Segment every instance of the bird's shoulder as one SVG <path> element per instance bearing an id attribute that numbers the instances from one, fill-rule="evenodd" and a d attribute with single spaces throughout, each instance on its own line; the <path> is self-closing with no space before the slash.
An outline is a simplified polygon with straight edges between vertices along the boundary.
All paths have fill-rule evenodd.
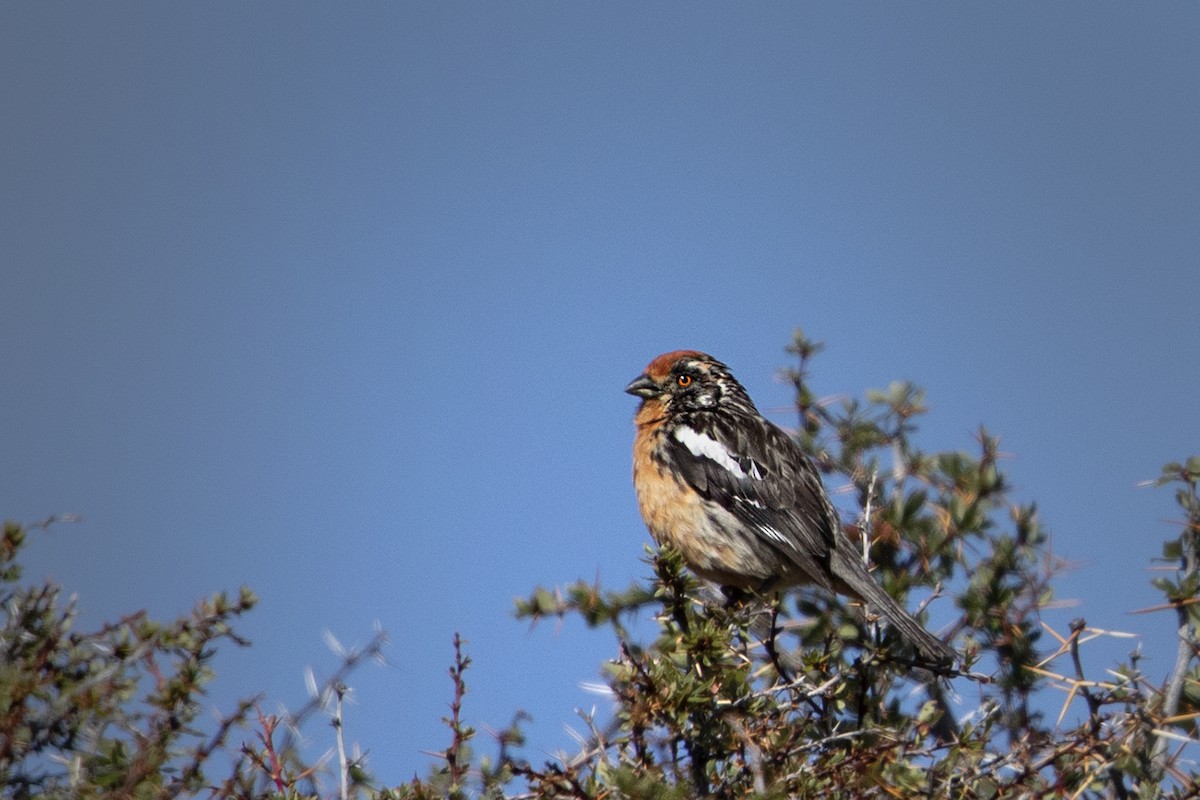
<path id="1" fill-rule="evenodd" d="M 672 422 L 663 432 L 672 461 L 679 467 L 686 480 L 701 492 L 710 495 L 731 495 L 743 497 L 773 508 L 787 508 L 794 505 L 800 492 L 812 489 L 812 479 L 819 480 L 809 460 L 787 433 L 759 415 L 741 414 L 695 414 Z"/>

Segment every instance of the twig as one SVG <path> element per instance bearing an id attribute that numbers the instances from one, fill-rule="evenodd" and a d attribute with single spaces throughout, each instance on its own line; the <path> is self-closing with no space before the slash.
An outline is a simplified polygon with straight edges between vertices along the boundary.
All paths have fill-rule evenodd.
<path id="1" fill-rule="evenodd" d="M 348 800 L 348 767 L 344 739 L 343 710 L 343 702 L 347 688 L 345 684 L 339 683 L 334 686 L 335 699 L 335 710 L 332 723 L 335 729 L 335 735 L 339 760 L 340 792 L 340 800 Z"/>
<path id="2" fill-rule="evenodd" d="M 869 551 L 871 540 L 871 517 L 873 497 L 875 493 L 878 471 L 873 469 L 868 485 L 863 514 L 863 521 L 861 526 L 862 536 L 862 561 L 869 569 L 870 565 Z"/>
<path id="3" fill-rule="evenodd" d="M 1178 625 L 1178 642 L 1175 663 L 1166 683 L 1163 694 L 1162 717 L 1172 717 L 1177 714 L 1187 675 L 1197 647 L 1196 633 L 1189 619 L 1189 609 L 1180 603 L 1176 610 Z M 1198 571 L 1197 532 L 1188 525 L 1181 534 L 1182 556 L 1181 570 L 1185 579 Z M 1168 737 L 1159 735 L 1155 744 L 1153 760 L 1156 768 L 1163 774 L 1169 762 Z M 1191 491 L 1196 492 L 1194 484 Z"/>
<path id="4" fill-rule="evenodd" d="M 314 712 L 325 707 L 335 686 L 344 685 L 346 677 L 365 660 L 382 658 L 382 649 L 387 641 L 387 633 L 378 629 L 370 642 L 363 648 L 340 652 L 342 662 L 338 669 L 326 680 L 322 688 L 312 694 L 308 702 L 294 713 L 287 713 L 284 719 L 287 731 L 281 750 L 287 753 L 292 748 L 300 728 L 305 720 Z"/>
<path id="5" fill-rule="evenodd" d="M 430 754 L 440 757 L 446 761 L 451 796 L 460 791 L 465 785 L 470 767 L 470 763 L 463 763 L 462 759 L 467 741 L 472 737 L 473 732 L 462 724 L 461 716 L 462 702 L 467 690 L 463 676 L 471 661 L 470 657 L 465 655 L 462 650 L 463 641 L 457 631 L 453 638 L 454 662 L 449 671 L 454 687 L 454 695 L 450 705 L 450 717 L 444 717 L 443 722 L 451 729 L 451 743 L 443 752 Z"/>

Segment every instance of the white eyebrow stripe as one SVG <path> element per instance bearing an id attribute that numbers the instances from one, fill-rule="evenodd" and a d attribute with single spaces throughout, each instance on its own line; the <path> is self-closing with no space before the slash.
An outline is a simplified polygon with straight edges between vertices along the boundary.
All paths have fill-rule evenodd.
<path id="1" fill-rule="evenodd" d="M 695 430 L 689 426 L 683 425 L 674 429 L 673 434 L 674 438 L 686 447 L 693 455 L 710 459 L 728 471 L 740 478 L 745 478 L 749 477 L 755 480 L 762 480 L 762 475 L 757 465 L 752 462 L 749 474 L 743 469 L 736 459 L 724 445 L 708 436 Z"/>

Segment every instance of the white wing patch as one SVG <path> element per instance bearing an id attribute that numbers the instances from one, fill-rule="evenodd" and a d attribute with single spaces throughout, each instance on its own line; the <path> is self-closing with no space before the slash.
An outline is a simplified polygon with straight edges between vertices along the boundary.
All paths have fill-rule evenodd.
<path id="1" fill-rule="evenodd" d="M 763 524 L 757 526 L 760 531 L 770 538 L 782 544 L 795 548 L 795 543 L 783 535 L 776 528 Z"/>
<path id="2" fill-rule="evenodd" d="M 762 480 L 763 476 L 757 465 L 751 460 L 749 472 L 744 470 L 732 453 L 722 443 L 685 425 L 675 428 L 672 435 L 695 456 L 707 458 L 733 474 L 739 478 L 750 478 L 754 480 Z"/>

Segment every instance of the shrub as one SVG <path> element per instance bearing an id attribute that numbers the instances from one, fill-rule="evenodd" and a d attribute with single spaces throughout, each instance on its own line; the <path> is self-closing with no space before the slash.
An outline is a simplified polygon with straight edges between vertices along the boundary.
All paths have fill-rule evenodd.
<path id="1" fill-rule="evenodd" d="M 940 797 L 969 798 L 1112 797 L 1196 797 L 1200 792 L 1192 753 L 1200 692 L 1197 640 L 1200 457 L 1166 465 L 1156 484 L 1172 486 L 1184 516 L 1179 533 L 1162 550 L 1175 574 L 1155 580 L 1179 631 L 1170 674 L 1157 679 L 1144 674 L 1139 654 L 1098 674 L 1084 663 L 1084 645 L 1100 633 L 1078 619 L 1065 631 L 1051 631 L 1041 621 L 1058 568 L 1034 505 L 1011 500 L 995 437 L 981 429 L 971 452 L 925 453 L 913 439 L 925 406 L 921 390 L 905 382 L 835 406 L 818 403 L 807 386 L 807 370 L 821 346 L 798 333 L 790 349 L 798 364 L 786 374 L 796 390 L 798 440 L 834 484 L 848 483 L 862 513 L 846 530 L 859 541 L 885 588 L 935 624 L 966 656 L 964 672 L 943 679 L 909 668 L 904 644 L 842 599 L 809 590 L 733 603 L 697 582 L 670 549 L 646 554 L 655 578 L 618 591 L 582 581 L 559 589 L 537 589 L 517 603 L 517 616 L 534 620 L 572 615 L 612 633 L 615 652 L 604 668 L 613 708 L 610 719 L 585 718 L 586 741 L 573 758 L 533 764 L 520 757 L 522 713 L 496 739 L 495 756 L 478 756 L 471 750 L 475 732 L 462 718 L 469 657 L 455 636 L 448 743 L 427 776 L 393 788 L 380 786 L 341 746 L 340 704 L 349 672 L 383 646 L 382 633 L 364 649 L 345 654 L 345 663 L 304 709 L 280 719 L 261 714 L 252 697 L 204 733 L 195 727 L 216 646 L 242 643 L 230 626 L 255 603 L 248 589 L 233 600 L 218 594 L 175 623 L 155 623 L 139 612 L 87 635 L 73 631 L 74 610 L 52 585 L 21 589 L 16 558 L 28 531 L 9 522 L 0 545 L 0 590 L 4 599 L 0 644 L 0 775 L 7 797 L 251 797 L 286 796 L 603 798 Z M 288 732 L 322 709 L 332 717 L 339 745 L 338 765 L 324 770 L 302 762 Z M 1076 723 L 1047 719 L 1040 708 L 1068 706 L 1079 697 L 1087 711 Z M 653 635 L 637 637 L 628 622 L 636 613 L 656 620 Z M 949 701 L 955 696 L 973 698 L 964 714 Z"/>

